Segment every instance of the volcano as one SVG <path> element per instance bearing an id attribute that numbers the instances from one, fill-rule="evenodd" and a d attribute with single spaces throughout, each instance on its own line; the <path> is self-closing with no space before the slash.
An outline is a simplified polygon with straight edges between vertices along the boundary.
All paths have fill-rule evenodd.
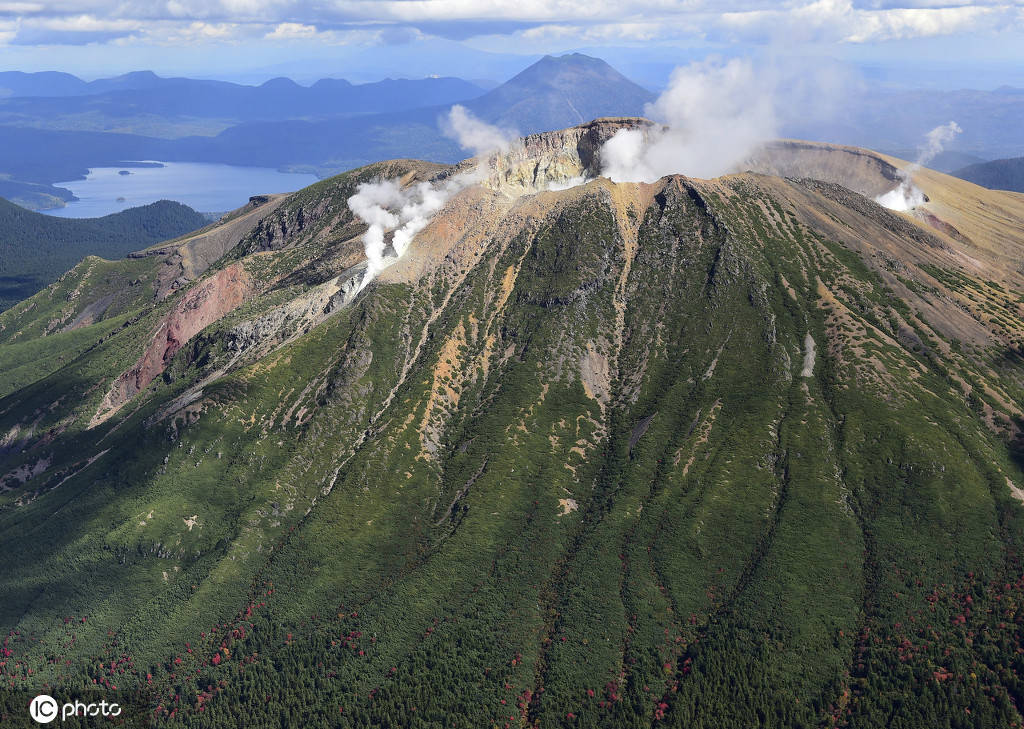
<path id="1" fill-rule="evenodd" d="M 215 226 L 112 262 L 89 257 L 46 289 L 0 316 L 0 684 L 56 695 L 98 686 L 135 700 L 157 726 L 875 727 L 1020 725 L 1024 522 L 1024 418 L 1024 195 L 989 190 L 925 169 L 914 175 L 928 201 L 905 214 L 886 210 L 872 199 L 892 187 L 903 162 L 868 150 L 789 140 L 762 147 L 736 173 L 709 180 L 671 174 L 652 183 L 614 183 L 600 175 L 600 148 L 618 129 L 650 123 L 623 117 L 532 135 L 503 152 L 454 166 L 399 159 L 359 168 L 286 196 L 258 196 Z M 440 183 L 472 168 L 479 178 L 453 194 L 399 256 L 363 287 L 365 226 L 347 204 L 363 182 Z M 24 714 L 19 693 L 0 712 Z"/>

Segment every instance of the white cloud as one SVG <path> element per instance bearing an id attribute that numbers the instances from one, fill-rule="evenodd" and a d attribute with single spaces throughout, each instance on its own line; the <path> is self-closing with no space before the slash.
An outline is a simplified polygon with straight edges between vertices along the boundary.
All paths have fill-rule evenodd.
<path id="1" fill-rule="evenodd" d="M 0 2 L 0 14 L 18 15 L 39 12 L 44 9 L 44 4 L 36 2 Z"/>
<path id="2" fill-rule="evenodd" d="M 733 32 L 739 39 L 754 36 L 793 40 L 859 43 L 905 39 L 970 32 L 987 22 L 993 25 L 1010 14 L 1007 5 L 955 5 L 935 8 L 931 2 L 923 6 L 868 9 L 858 8 L 849 0 L 816 0 L 809 3 L 785 9 L 770 9 L 723 13 L 721 19 L 722 27 Z"/>
<path id="3" fill-rule="evenodd" d="M 257 34 L 258 29 L 244 25 L 228 23 L 210 23 L 199 21 L 187 23 L 176 23 L 164 21 L 146 23 L 134 33 L 113 41 L 120 46 L 146 45 L 151 46 L 188 46 L 211 42 L 232 43 L 252 37 Z"/>
<path id="4" fill-rule="evenodd" d="M 615 0 L 523 0 L 500 2 L 483 0 L 0 0 L 0 16 L 70 23 L 89 17 L 97 24 L 114 23 L 114 30 L 163 20 L 176 23 L 177 33 L 211 39 L 234 37 L 243 26 L 260 26 L 243 34 L 278 41 L 307 41 L 330 44 L 381 41 L 374 33 L 385 33 L 388 28 L 403 27 L 436 35 L 521 38 L 530 48 L 543 43 L 563 45 L 649 42 L 705 38 L 723 41 L 769 42 L 784 38 L 788 42 L 860 43 L 968 33 L 981 29 L 1024 29 L 1024 11 L 1019 0 L 984 1 L 950 0 L 791 0 L 781 3 L 764 0 L 645 0 L 627 5 Z M 93 32 L 81 28 L 74 33 Z"/>
<path id="5" fill-rule="evenodd" d="M 7 21 L 0 20 L 0 47 L 5 46 L 15 39 L 17 34 L 18 24 L 17 22 Z"/>
<path id="6" fill-rule="evenodd" d="M 583 3 L 576 0 L 519 0 L 515 2 L 491 2 L 484 0 L 358 0 L 336 4 L 361 17 L 384 17 L 405 22 L 432 21 L 497 20 L 538 22 L 620 20 L 630 17 L 641 17 L 650 13 L 658 13 L 660 9 L 685 9 L 688 3 L 680 3 L 669 0 L 650 0 L 624 11 L 622 3 L 611 0 L 593 0 Z"/>
<path id="7" fill-rule="evenodd" d="M 293 0 L 167 0 L 163 2 L 146 2 L 146 0 L 129 0 L 112 7 L 118 8 L 115 12 L 133 13 L 150 17 L 171 17 L 187 19 L 215 19 L 238 22 L 258 21 L 273 22 L 281 19 L 297 6 L 302 6 Z"/>
<path id="8" fill-rule="evenodd" d="M 271 32 L 267 33 L 264 37 L 269 40 L 286 40 L 309 39 L 315 38 L 318 34 L 316 26 L 290 22 L 285 22 L 277 25 Z"/>
<path id="9" fill-rule="evenodd" d="M 53 31 L 59 31 L 77 33 L 103 33 L 121 31 L 131 31 L 139 27 L 138 21 L 128 19 L 106 18 L 98 18 L 93 15 L 78 15 L 76 16 L 54 17 L 37 17 L 28 19 L 22 24 L 27 27 L 35 27 Z"/>
<path id="10" fill-rule="evenodd" d="M 384 31 L 376 29 L 330 30 L 320 30 L 316 25 L 290 22 L 284 22 L 276 25 L 262 36 L 264 40 L 287 43 L 302 42 L 333 46 L 352 45 L 377 45 L 381 43 Z"/>
<path id="11" fill-rule="evenodd" d="M 546 24 L 527 29 L 519 34 L 522 39 L 531 42 L 541 42 L 562 41 L 575 43 L 646 42 L 688 36 L 702 36 L 704 24 L 689 19 L 667 18 L 652 18 L 641 21 L 629 21 L 588 25 L 566 24 Z"/>
<path id="12" fill-rule="evenodd" d="M 843 40 L 858 43 L 880 40 L 889 40 L 942 35 L 969 31 L 988 19 L 994 19 L 999 9 L 984 7 L 948 7 L 946 8 L 916 8 L 883 10 L 870 13 L 858 13 L 856 17 L 859 22 L 854 31 Z"/>
<path id="13" fill-rule="evenodd" d="M 168 41 L 177 40 L 186 43 L 192 43 L 205 40 L 225 40 L 233 38 L 237 35 L 238 25 L 233 23 L 211 23 L 195 21 L 180 29 L 172 36 L 168 36 Z"/>

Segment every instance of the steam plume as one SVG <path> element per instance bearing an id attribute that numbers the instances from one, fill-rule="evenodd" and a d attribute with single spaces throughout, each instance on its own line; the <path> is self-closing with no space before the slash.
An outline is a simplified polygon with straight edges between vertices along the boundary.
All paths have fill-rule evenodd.
<path id="1" fill-rule="evenodd" d="M 915 162 L 897 173 L 900 179 L 898 186 L 894 189 L 875 198 L 876 202 L 889 209 L 900 211 L 907 211 L 925 202 L 925 195 L 913 182 L 912 178 L 915 173 L 942 152 L 945 145 L 954 139 L 963 130 L 954 120 L 930 130 L 926 136 L 926 143 Z"/>
<path id="2" fill-rule="evenodd" d="M 917 160 L 915 169 L 925 165 L 943 151 L 945 145 L 952 141 L 959 134 L 964 130 L 953 120 L 944 125 L 941 125 L 931 130 L 926 136 L 927 144 Z"/>
<path id="3" fill-rule="evenodd" d="M 579 175 L 565 178 L 560 180 L 553 181 L 548 184 L 547 189 L 551 191 L 560 191 L 567 190 L 572 188 L 589 182 L 589 178 L 584 175 Z"/>
<path id="4" fill-rule="evenodd" d="M 775 84 L 770 72 L 758 72 L 750 60 L 734 59 L 727 62 L 705 61 L 674 70 L 668 89 L 653 103 L 645 107 L 645 115 L 666 125 L 668 129 L 626 129 L 618 131 L 601 149 L 602 173 L 616 182 L 652 182 L 667 174 L 681 173 L 699 177 L 713 177 L 729 172 L 734 164 L 747 156 L 759 144 L 775 136 L 777 124 L 773 94 Z"/>
<path id="5" fill-rule="evenodd" d="M 464 174 L 453 177 L 438 186 L 424 181 L 405 189 L 401 188 L 397 180 L 389 180 L 361 183 L 357 188 L 356 194 L 349 198 L 348 204 L 353 213 L 369 226 L 363 237 L 368 266 L 360 286 L 360 291 L 385 268 L 405 253 L 416 234 L 423 230 L 437 211 L 441 209 L 448 199 L 473 181 L 472 176 Z M 389 243 L 386 234 L 394 231 Z"/>
<path id="6" fill-rule="evenodd" d="M 399 216 L 389 211 L 390 207 L 401 206 L 403 199 L 402 193 L 396 181 L 390 180 L 370 183 L 362 183 L 358 186 L 356 194 L 349 198 L 348 204 L 353 213 L 370 226 L 363 236 L 368 265 L 360 289 L 366 286 L 384 267 L 385 233 L 395 228 L 400 222 Z"/>
<path id="7" fill-rule="evenodd" d="M 442 130 L 445 135 L 456 140 L 462 148 L 471 151 L 475 157 L 498 151 L 506 151 L 518 134 L 511 130 L 500 128 L 482 121 L 461 105 L 453 105 L 442 123 Z"/>
<path id="8" fill-rule="evenodd" d="M 384 180 L 359 184 L 356 194 L 349 198 L 348 205 L 355 215 L 369 226 L 363 237 L 368 264 L 360 285 L 360 291 L 384 269 L 404 254 L 417 234 L 425 228 L 432 218 L 453 195 L 477 181 L 479 172 L 475 169 L 454 176 L 440 183 L 421 182 L 403 189 L 397 180 Z M 457 140 L 462 147 L 473 151 L 476 156 L 507 149 L 511 142 L 511 133 L 477 119 L 461 105 L 454 105 L 442 123 L 443 131 Z M 388 233 L 393 233 L 388 242 Z"/>

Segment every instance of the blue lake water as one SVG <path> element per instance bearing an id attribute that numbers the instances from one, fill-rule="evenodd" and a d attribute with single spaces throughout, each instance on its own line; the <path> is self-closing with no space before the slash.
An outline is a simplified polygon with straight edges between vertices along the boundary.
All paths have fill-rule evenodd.
<path id="1" fill-rule="evenodd" d="M 86 179 L 54 183 L 59 187 L 70 189 L 80 200 L 69 202 L 64 208 L 46 211 L 50 215 L 74 218 L 97 217 L 164 199 L 181 202 L 201 212 L 225 212 L 243 206 L 252 195 L 295 191 L 316 182 L 317 178 L 313 174 L 285 173 L 269 168 L 231 166 L 222 164 L 178 162 L 169 162 L 160 167 L 137 168 L 127 167 L 103 167 L 90 169 Z M 129 175 L 119 174 L 123 170 L 130 171 Z"/>

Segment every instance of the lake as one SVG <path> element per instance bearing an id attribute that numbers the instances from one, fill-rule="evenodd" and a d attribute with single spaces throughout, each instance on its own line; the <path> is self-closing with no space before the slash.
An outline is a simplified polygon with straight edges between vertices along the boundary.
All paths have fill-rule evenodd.
<path id="1" fill-rule="evenodd" d="M 90 169 L 86 179 L 54 183 L 58 187 L 70 189 L 79 200 L 70 202 L 63 208 L 43 211 L 50 215 L 74 218 L 97 217 L 164 199 L 181 202 L 201 212 L 225 212 L 243 206 L 252 195 L 295 191 L 316 182 L 318 178 L 311 174 L 281 172 L 272 168 L 246 167 L 207 163 L 167 162 L 158 167 L 103 167 Z"/>

